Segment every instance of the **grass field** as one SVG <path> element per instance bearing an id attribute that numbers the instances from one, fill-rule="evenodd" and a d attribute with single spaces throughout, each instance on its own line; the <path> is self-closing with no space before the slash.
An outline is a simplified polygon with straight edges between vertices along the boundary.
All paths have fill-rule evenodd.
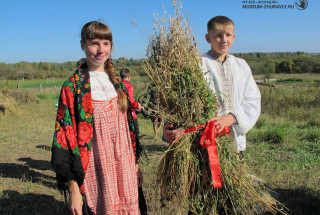
<path id="1" fill-rule="evenodd" d="M 1 80 L 0 83 L 0 88 L 6 87 L 11 88 L 17 88 L 18 84 L 20 88 L 40 88 L 40 85 L 42 85 L 42 88 L 60 87 L 63 83 L 65 80 L 65 78 L 56 78 L 54 79 L 36 79 L 32 80 L 28 79 L 22 80 L 5 80 L 7 81 Z"/>
<path id="2" fill-rule="evenodd" d="M 278 193 L 278 199 L 289 208 L 289 214 L 304 215 L 320 214 L 320 125 L 319 110 L 320 104 L 319 87 L 288 87 L 276 85 L 276 88 L 261 87 L 263 112 L 256 125 L 248 134 L 248 148 L 245 153 L 245 163 L 252 174 L 261 178 L 270 188 Z M 13 114 L 0 115 L 0 215 L 21 214 L 25 215 L 42 214 L 66 214 L 63 195 L 56 190 L 54 176 L 50 164 L 51 151 L 50 153 L 56 111 L 54 106 L 59 90 L 54 88 L 40 94 L 36 90 L 40 102 L 27 102 L 19 105 L 19 111 Z M 144 175 L 144 189 L 150 214 L 176 214 L 174 210 L 180 206 L 173 202 L 161 207 L 157 194 L 155 177 L 158 161 L 168 145 L 159 139 L 154 140 L 151 120 L 138 114 L 141 133 L 141 140 L 148 157 L 143 159 L 140 165 Z M 141 95 L 147 85 L 147 79 L 143 82 L 133 79 L 137 95 Z"/>

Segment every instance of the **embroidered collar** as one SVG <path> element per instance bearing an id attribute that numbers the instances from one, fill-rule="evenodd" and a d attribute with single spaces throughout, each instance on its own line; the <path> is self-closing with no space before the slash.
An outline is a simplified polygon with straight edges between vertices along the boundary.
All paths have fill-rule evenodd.
<path id="1" fill-rule="evenodd" d="M 222 62 L 219 57 L 220 56 L 215 55 L 212 50 L 210 50 L 206 53 L 209 55 L 215 60 L 216 60 L 222 63 L 226 62 L 229 58 L 229 54 L 226 55 L 226 60 Z"/>

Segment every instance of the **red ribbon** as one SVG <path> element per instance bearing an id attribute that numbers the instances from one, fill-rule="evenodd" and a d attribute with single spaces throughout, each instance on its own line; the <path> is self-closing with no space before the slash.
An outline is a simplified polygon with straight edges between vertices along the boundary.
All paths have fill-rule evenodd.
<path id="1" fill-rule="evenodd" d="M 197 130 L 201 128 L 206 127 L 205 128 L 202 135 L 200 139 L 200 143 L 202 147 L 206 147 L 208 149 L 208 153 L 212 178 L 214 188 L 218 188 L 222 187 L 221 178 L 221 174 L 219 162 L 217 146 L 216 139 L 216 131 L 217 131 L 221 128 L 219 125 L 215 125 L 213 124 L 217 121 L 215 120 L 199 126 L 194 127 L 187 129 L 185 129 L 184 133 L 189 133 Z M 225 133 L 230 134 L 230 130 L 228 126 L 225 126 L 218 136 L 223 136 Z"/>

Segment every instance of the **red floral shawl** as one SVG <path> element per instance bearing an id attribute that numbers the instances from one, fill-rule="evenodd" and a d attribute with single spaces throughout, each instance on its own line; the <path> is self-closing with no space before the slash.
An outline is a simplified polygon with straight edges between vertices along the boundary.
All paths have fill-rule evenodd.
<path id="1" fill-rule="evenodd" d="M 90 83 L 90 77 L 85 64 L 80 69 L 76 70 L 74 74 L 68 79 L 64 83 L 61 90 L 55 127 L 52 149 L 52 157 L 51 162 L 56 174 L 59 189 L 63 190 L 67 190 L 67 182 L 70 180 L 76 180 L 83 195 L 83 183 L 86 171 L 88 166 L 89 158 L 92 146 L 93 132 L 92 101 Z M 133 142 L 134 152 L 136 148 L 136 144 L 133 140 Z M 134 140 L 136 138 L 130 137 Z"/>
<path id="2" fill-rule="evenodd" d="M 90 152 L 92 146 L 93 130 L 92 101 L 89 74 L 86 68 L 80 68 L 68 79 L 63 84 L 60 95 L 52 147 L 52 157 L 51 162 L 57 175 L 58 187 L 63 190 L 67 189 L 66 184 L 69 180 L 76 180 L 81 189 L 88 164 Z"/>

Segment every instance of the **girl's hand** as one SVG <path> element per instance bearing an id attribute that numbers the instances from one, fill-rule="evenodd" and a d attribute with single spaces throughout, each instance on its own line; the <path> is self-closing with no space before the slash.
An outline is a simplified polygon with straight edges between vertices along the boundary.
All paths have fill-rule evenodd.
<path id="1" fill-rule="evenodd" d="M 78 186 L 77 182 L 73 181 L 69 181 L 69 195 L 70 193 L 68 207 L 72 215 L 82 215 L 82 209 L 83 203 L 82 196 L 79 190 L 79 186 Z"/>
<path id="2" fill-rule="evenodd" d="M 140 169 L 138 164 L 136 164 L 136 171 L 138 183 L 138 187 L 141 187 L 143 182 L 143 178 L 142 173 Z"/>

